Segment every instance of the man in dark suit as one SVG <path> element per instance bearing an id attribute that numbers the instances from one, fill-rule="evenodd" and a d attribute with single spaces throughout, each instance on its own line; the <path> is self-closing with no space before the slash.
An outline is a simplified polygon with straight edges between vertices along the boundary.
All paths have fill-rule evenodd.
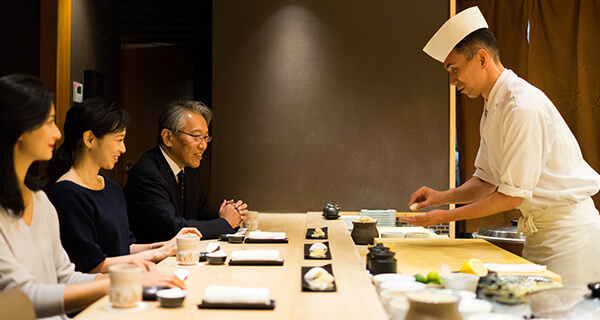
<path id="1" fill-rule="evenodd" d="M 204 103 L 193 101 L 176 101 L 168 104 L 161 112 L 158 123 L 159 127 L 157 146 L 143 154 L 139 161 L 131 169 L 124 190 L 127 203 L 130 227 L 140 243 L 150 243 L 171 239 L 183 227 L 196 227 L 202 234 L 204 238 L 216 238 L 219 234 L 232 233 L 246 219 L 247 205 L 241 201 L 223 201 L 218 212 L 211 210 L 208 204 L 207 197 L 202 188 L 198 169 L 204 152 L 211 138 L 208 134 L 208 125 L 212 117 L 212 112 Z"/>

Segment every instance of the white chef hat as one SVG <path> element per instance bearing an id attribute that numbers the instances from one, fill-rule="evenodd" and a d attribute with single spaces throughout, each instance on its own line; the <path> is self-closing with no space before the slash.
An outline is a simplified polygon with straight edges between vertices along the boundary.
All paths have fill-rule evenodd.
<path id="1" fill-rule="evenodd" d="M 423 49 L 423 51 L 438 61 L 443 62 L 455 46 L 468 35 L 474 31 L 484 28 L 488 28 L 488 24 L 477 6 L 475 6 L 464 10 L 454 16 L 444 23 L 440 29 L 436 32 Z"/>

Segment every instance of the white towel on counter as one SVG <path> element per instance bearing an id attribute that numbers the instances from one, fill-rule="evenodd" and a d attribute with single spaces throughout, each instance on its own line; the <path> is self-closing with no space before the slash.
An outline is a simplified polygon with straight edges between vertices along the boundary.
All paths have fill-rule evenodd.
<path id="1" fill-rule="evenodd" d="M 254 231 L 250 231 L 248 237 L 248 238 L 253 239 L 278 239 L 276 240 L 282 239 L 286 239 L 286 233 L 284 232 L 272 232 Z"/>
<path id="2" fill-rule="evenodd" d="M 270 304 L 270 293 L 268 288 L 260 287 L 245 287 L 223 286 L 210 285 L 206 287 L 204 294 L 203 301 L 209 303 L 222 303 L 233 304 L 237 303 L 250 304 Z"/>
<path id="3" fill-rule="evenodd" d="M 533 263 L 527 264 L 503 264 L 487 263 L 483 265 L 488 269 L 488 270 L 498 272 L 541 272 L 547 269 L 545 265 L 531 264 Z"/>
<path id="4" fill-rule="evenodd" d="M 266 250 L 239 250 L 231 252 L 231 261 L 252 261 L 254 260 L 259 261 L 275 261 L 279 259 L 279 250 L 273 249 Z"/>

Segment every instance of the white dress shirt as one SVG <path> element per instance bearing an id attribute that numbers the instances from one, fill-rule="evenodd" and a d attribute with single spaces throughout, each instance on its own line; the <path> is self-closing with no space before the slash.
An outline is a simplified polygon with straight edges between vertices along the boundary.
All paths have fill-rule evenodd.
<path id="1" fill-rule="evenodd" d="M 184 169 L 179 167 L 175 162 L 175 161 L 171 159 L 161 146 L 159 146 L 159 148 L 169 165 L 169 166 L 173 172 L 174 175 L 177 182 L 179 182 L 178 175 L 179 172 Z"/>

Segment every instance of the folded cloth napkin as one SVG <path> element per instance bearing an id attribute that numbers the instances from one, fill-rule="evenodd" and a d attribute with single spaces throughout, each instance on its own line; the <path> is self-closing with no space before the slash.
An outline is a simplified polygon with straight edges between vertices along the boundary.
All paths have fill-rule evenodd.
<path id="1" fill-rule="evenodd" d="M 286 233 L 284 232 L 272 232 L 254 231 L 250 231 L 248 237 L 248 238 L 253 239 L 285 239 L 286 237 Z"/>
<path id="2" fill-rule="evenodd" d="M 266 261 L 279 260 L 279 250 L 273 249 L 267 250 L 239 250 L 231 252 L 231 260 L 236 261 L 246 261 L 251 260 Z"/>
<path id="3" fill-rule="evenodd" d="M 545 265 L 531 264 L 501 264 L 487 263 L 483 265 L 489 270 L 497 272 L 541 272 L 547 269 Z"/>
<path id="4" fill-rule="evenodd" d="M 245 287 L 223 286 L 210 285 L 206 287 L 204 294 L 203 301 L 209 303 L 225 303 L 234 304 L 238 303 L 249 304 L 270 304 L 270 293 L 268 288 L 260 287 Z"/>

